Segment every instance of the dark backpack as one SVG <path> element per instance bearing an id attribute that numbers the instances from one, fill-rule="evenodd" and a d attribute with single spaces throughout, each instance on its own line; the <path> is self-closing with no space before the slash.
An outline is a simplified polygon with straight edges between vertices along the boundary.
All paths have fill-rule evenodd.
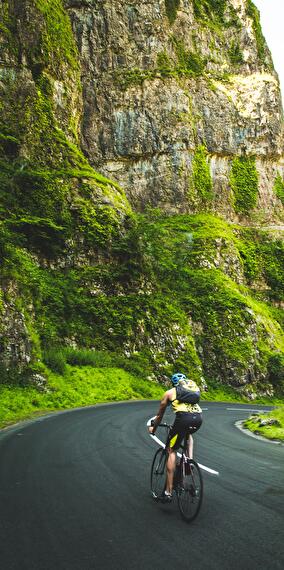
<path id="1" fill-rule="evenodd" d="M 185 386 L 179 384 L 176 388 L 176 398 L 179 402 L 186 403 L 195 404 L 199 402 L 200 398 L 200 391 L 197 385 L 191 388 L 190 386 L 185 387 Z"/>

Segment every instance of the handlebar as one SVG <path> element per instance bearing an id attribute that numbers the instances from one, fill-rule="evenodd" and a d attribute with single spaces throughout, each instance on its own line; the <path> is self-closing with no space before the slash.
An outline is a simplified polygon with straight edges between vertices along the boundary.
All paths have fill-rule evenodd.
<path id="1" fill-rule="evenodd" d="M 172 426 L 171 425 L 166 423 L 167 422 L 162 422 L 158 425 L 157 426 L 157 430 L 159 427 L 163 427 L 167 429 L 168 430 L 170 430 Z M 155 425 L 155 421 L 156 417 L 155 415 L 154 417 L 150 418 L 147 423 L 147 427 L 153 426 Z M 154 434 L 150 433 L 151 436 L 154 437 L 155 437 Z"/>
<path id="2" fill-rule="evenodd" d="M 170 425 L 166 423 L 161 423 L 156 427 L 162 427 L 171 428 L 171 425 Z M 154 426 L 154 422 L 155 423 L 153 419 L 151 421 L 151 426 Z"/>

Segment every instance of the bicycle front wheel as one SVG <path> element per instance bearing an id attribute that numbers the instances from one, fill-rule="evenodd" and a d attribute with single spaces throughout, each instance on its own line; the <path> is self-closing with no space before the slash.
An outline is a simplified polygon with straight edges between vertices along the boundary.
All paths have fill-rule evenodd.
<path id="1" fill-rule="evenodd" d="M 165 489 L 166 481 L 166 469 L 167 453 L 165 449 L 159 448 L 155 455 L 152 463 L 151 474 L 151 489 L 152 497 L 156 500 L 161 499 Z"/>
<path id="2" fill-rule="evenodd" d="M 185 521 L 190 522 L 194 520 L 198 514 L 202 503 L 203 493 L 203 482 L 200 469 L 197 463 L 191 459 L 186 461 L 182 461 L 180 467 L 181 471 L 180 476 L 180 481 L 177 492 L 178 504 L 181 515 Z"/>

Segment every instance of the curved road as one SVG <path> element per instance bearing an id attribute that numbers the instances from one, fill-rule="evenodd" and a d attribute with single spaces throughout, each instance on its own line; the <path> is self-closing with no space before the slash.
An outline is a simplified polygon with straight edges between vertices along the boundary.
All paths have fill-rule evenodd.
<path id="1" fill-rule="evenodd" d="M 145 426 L 147 419 L 156 413 L 157 402 L 136 402 L 98 406 L 53 415 L 0 432 L 0 570 L 91 570 L 96 569 L 133 570 L 174 570 L 178 568 L 201 570 L 258 570 L 266 567 L 271 570 L 284 568 L 283 516 L 284 510 L 284 491 L 283 446 L 257 440 L 244 434 L 234 426 L 234 422 L 249 416 L 248 406 L 204 402 L 204 424 L 195 439 L 195 458 L 201 463 L 219 472 L 219 477 L 204 472 L 205 494 L 200 516 L 189 526 L 181 520 L 176 504 L 160 505 L 152 501 L 149 491 L 149 473 L 153 454 L 157 446 L 148 435 Z"/>

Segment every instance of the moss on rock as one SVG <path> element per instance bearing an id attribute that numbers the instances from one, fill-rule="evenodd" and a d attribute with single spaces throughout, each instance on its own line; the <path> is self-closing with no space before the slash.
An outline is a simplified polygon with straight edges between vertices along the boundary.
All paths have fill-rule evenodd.
<path id="1" fill-rule="evenodd" d="M 252 0 L 247 0 L 247 8 L 246 6 L 247 15 L 252 19 L 253 27 L 254 32 L 256 41 L 258 57 L 262 63 L 265 63 L 266 53 L 266 44 L 265 39 L 263 35 L 260 20 L 260 16 L 259 11 L 254 4 Z"/>
<path id="2" fill-rule="evenodd" d="M 278 173 L 275 179 L 274 184 L 274 189 L 275 193 L 282 203 L 284 206 L 284 181 L 281 175 Z"/>
<path id="3" fill-rule="evenodd" d="M 169 20 L 170 24 L 173 24 L 175 20 L 177 15 L 177 11 L 180 5 L 180 0 L 165 0 L 165 3 L 166 13 Z"/>
<path id="4" fill-rule="evenodd" d="M 206 209 L 210 209 L 210 204 L 213 198 L 213 186 L 210 171 L 209 165 L 207 161 L 207 157 L 208 155 L 206 147 L 204 145 L 200 145 L 195 151 L 192 163 L 192 178 L 190 186 L 189 199 L 193 204 L 195 200 L 197 203 L 201 203 Z M 193 191 L 193 198 L 192 196 Z"/>
<path id="5" fill-rule="evenodd" d="M 281 303 L 283 299 L 283 244 L 253 230 L 249 233 L 210 214 L 167 216 L 155 210 L 134 216 L 120 187 L 94 170 L 78 145 L 81 104 L 80 65 L 69 20 L 61 0 L 27 0 L 17 5 L 18 20 L 11 17 L 10 3 L 2 1 L 1 10 L 5 55 L 11 63 L 2 73 L 3 102 L 0 111 L 0 157 L 1 163 L 0 186 L 1 211 L 0 234 L 2 305 L 6 311 L 2 324 L 5 354 L 18 342 L 6 333 L 10 315 L 18 317 L 31 345 L 28 356 L 31 360 L 28 366 L 24 355 L 21 362 L 29 374 L 41 373 L 42 347 L 49 349 L 70 345 L 111 352 L 130 362 L 142 373 L 153 373 L 161 379 L 179 366 L 199 381 L 204 373 L 208 378 L 241 386 L 268 381 L 278 390 L 282 371 L 283 337 L 280 326 L 281 308 L 274 309 L 269 301 Z M 207 61 L 196 49 L 192 51 L 181 37 L 171 36 L 170 45 L 158 54 L 156 67 L 149 69 L 134 69 L 121 71 L 125 87 L 158 77 L 194 77 L 196 82 L 204 74 Z M 256 206 L 258 181 L 254 157 L 243 157 L 232 160 L 231 181 L 237 212 L 246 216 Z M 200 144 L 192 154 L 192 176 L 189 200 L 205 212 L 212 207 L 213 189 L 206 147 Z M 194 8 L 199 23 L 212 19 L 220 31 L 228 23 L 225 2 L 196 2 Z M 179 2 L 166 2 L 168 18 L 173 25 Z M 239 49 L 232 43 L 231 58 L 239 58 Z M 280 181 L 278 177 L 275 192 L 279 195 Z M 262 280 L 263 290 L 256 286 Z"/>
<path id="6" fill-rule="evenodd" d="M 256 206 L 258 194 L 258 175 L 255 163 L 255 157 L 237 157 L 232 161 L 232 165 L 230 179 L 231 186 L 234 194 L 234 203 L 236 212 L 242 214 L 249 214 L 252 209 Z"/>

